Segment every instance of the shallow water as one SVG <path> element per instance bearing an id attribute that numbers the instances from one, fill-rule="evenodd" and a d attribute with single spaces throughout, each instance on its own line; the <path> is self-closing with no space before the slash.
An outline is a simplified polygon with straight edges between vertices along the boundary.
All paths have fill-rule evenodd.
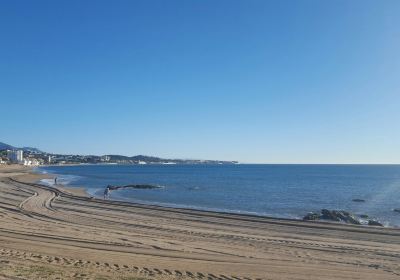
<path id="1" fill-rule="evenodd" d="M 58 182 L 73 187 L 85 187 L 89 193 L 95 196 L 102 196 L 104 189 L 107 185 L 148 184 L 163 186 L 163 188 L 142 190 L 128 189 L 111 192 L 111 198 L 121 200 L 169 206 L 253 214 L 289 218 L 302 218 L 307 212 L 318 211 L 323 208 L 345 210 L 359 214 L 366 214 L 392 226 L 400 226 L 400 213 L 393 212 L 393 208 L 400 208 L 400 165 L 81 165 L 77 166 L 63 166 L 41 167 L 37 171 L 58 174 Z M 364 199 L 366 202 L 352 202 L 354 198 Z M 51 185 L 53 180 L 42 181 Z"/>

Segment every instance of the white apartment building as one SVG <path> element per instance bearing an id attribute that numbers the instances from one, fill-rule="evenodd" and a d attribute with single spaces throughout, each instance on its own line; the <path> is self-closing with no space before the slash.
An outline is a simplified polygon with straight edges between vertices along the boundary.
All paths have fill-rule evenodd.
<path id="1" fill-rule="evenodd" d="M 110 161 L 111 157 L 110 159 L 110 156 L 105 155 L 101 157 L 101 161 L 106 162 Z"/>
<path id="2" fill-rule="evenodd" d="M 7 156 L 9 160 L 13 163 L 23 163 L 23 151 L 21 150 L 11 150 L 7 151 Z"/>

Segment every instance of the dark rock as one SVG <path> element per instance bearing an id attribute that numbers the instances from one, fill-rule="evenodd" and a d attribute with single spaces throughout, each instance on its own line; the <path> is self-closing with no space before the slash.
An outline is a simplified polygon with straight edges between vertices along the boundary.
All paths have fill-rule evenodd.
<path id="1" fill-rule="evenodd" d="M 369 220 L 368 223 L 368 225 L 373 226 L 383 226 L 383 224 L 375 220 Z"/>
<path id="2" fill-rule="evenodd" d="M 122 188 L 126 188 L 143 189 L 157 189 L 161 188 L 160 186 L 150 185 L 143 184 L 141 185 L 130 185 L 122 186 Z"/>
<path id="3" fill-rule="evenodd" d="M 145 184 L 140 184 L 136 185 L 130 184 L 132 185 L 117 186 L 109 185 L 106 187 L 110 190 L 114 190 L 130 188 L 135 189 L 158 189 L 162 187 L 158 186 Z"/>
<path id="4" fill-rule="evenodd" d="M 376 264 L 371 264 L 369 265 L 368 266 L 368 267 L 375 268 L 375 269 L 379 269 L 380 267 L 380 265 Z"/>
<path id="5" fill-rule="evenodd" d="M 335 213 L 333 214 L 341 220 L 339 221 L 346 221 L 348 218 L 349 213 L 347 212 L 342 211 L 338 211 L 332 210 L 332 213 Z"/>
<path id="6" fill-rule="evenodd" d="M 340 220 L 346 223 L 353 224 L 361 224 L 359 220 L 354 217 L 353 215 L 346 211 L 336 211 L 336 216 L 339 217 Z"/>
<path id="7" fill-rule="evenodd" d="M 320 218 L 322 219 L 336 221 L 340 221 L 340 218 L 336 215 L 336 211 L 334 210 L 331 211 L 326 209 L 322 209 L 321 211 L 321 215 L 322 214 Z"/>
<path id="8" fill-rule="evenodd" d="M 357 225 L 361 225 L 361 223 L 357 218 L 352 215 L 349 215 L 347 218 L 346 222 L 349 223 Z"/>
<path id="9" fill-rule="evenodd" d="M 320 215 L 316 213 L 311 212 L 309 213 L 303 217 L 303 220 L 318 220 L 320 217 Z"/>
<path id="10" fill-rule="evenodd" d="M 356 198 L 358 199 L 352 199 L 353 202 L 365 202 L 365 200 L 364 199 L 360 199 Z"/>
<path id="11" fill-rule="evenodd" d="M 348 218 L 348 223 L 349 223 L 357 225 L 361 225 L 361 222 L 356 218 L 352 215 L 351 214 Z"/>
<path id="12" fill-rule="evenodd" d="M 353 215 L 350 213 L 346 211 L 322 209 L 320 219 L 328 220 L 333 221 L 340 222 L 344 222 L 350 224 L 354 224 L 358 225 L 361 224 L 359 220 Z"/>
<path id="13" fill-rule="evenodd" d="M 322 209 L 321 214 L 313 212 L 311 212 L 307 214 L 303 217 L 303 220 L 309 221 L 324 220 L 338 222 L 346 223 L 347 224 L 360 225 L 362 224 L 360 219 L 359 218 L 367 219 L 370 217 L 369 216 L 365 214 L 361 214 L 357 216 L 356 216 L 349 212 L 341 210 L 334 210 Z M 384 226 L 382 223 L 376 220 L 372 219 L 368 220 L 368 225 L 375 226 Z"/>
<path id="14" fill-rule="evenodd" d="M 396 212 L 400 213 L 400 208 L 397 208 L 392 210 L 395 212 Z"/>

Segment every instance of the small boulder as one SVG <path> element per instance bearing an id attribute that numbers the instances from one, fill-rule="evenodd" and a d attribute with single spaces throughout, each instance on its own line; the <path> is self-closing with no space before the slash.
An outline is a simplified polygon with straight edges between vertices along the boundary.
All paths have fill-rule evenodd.
<path id="1" fill-rule="evenodd" d="M 365 202 L 365 200 L 363 199 L 355 198 L 357 199 L 352 199 L 353 202 Z"/>
<path id="2" fill-rule="evenodd" d="M 361 223 L 357 218 L 352 215 L 351 215 L 347 216 L 346 224 L 347 223 L 353 224 L 357 225 L 360 225 Z"/>
<path id="3" fill-rule="evenodd" d="M 341 210 L 334 210 L 322 209 L 320 219 L 328 220 L 333 221 L 340 222 L 344 222 L 350 224 L 354 224 L 358 225 L 361 224 L 359 220 L 349 212 Z"/>
<path id="4" fill-rule="evenodd" d="M 397 208 L 392 210 L 395 212 L 396 212 L 400 213 L 400 208 Z"/>
<path id="5" fill-rule="evenodd" d="M 310 212 L 304 216 L 303 219 L 304 220 L 318 220 L 320 217 L 320 215 L 316 213 Z"/>
<path id="6" fill-rule="evenodd" d="M 336 214 L 340 219 L 342 221 L 349 224 L 357 224 L 357 225 L 361 224 L 359 220 L 354 217 L 353 215 L 346 211 L 336 211 Z"/>
<path id="7" fill-rule="evenodd" d="M 334 221 L 341 221 L 341 219 L 336 215 L 337 211 L 333 210 L 331 211 L 327 209 L 322 209 L 321 212 L 322 216 L 321 214 L 321 219 L 329 220 Z"/>
<path id="8" fill-rule="evenodd" d="M 303 217 L 303 220 L 307 221 L 311 221 L 324 220 L 356 225 L 367 224 L 373 226 L 384 226 L 383 224 L 374 219 L 369 219 L 368 215 L 365 214 L 355 215 L 347 211 L 341 210 L 334 210 L 322 209 L 320 213 L 310 212 Z M 359 218 L 366 219 L 362 220 Z M 368 219 L 370 220 L 366 221 Z"/>
<path id="9" fill-rule="evenodd" d="M 373 226 L 382 226 L 383 228 L 383 224 L 375 220 L 369 220 L 368 223 L 368 225 Z"/>

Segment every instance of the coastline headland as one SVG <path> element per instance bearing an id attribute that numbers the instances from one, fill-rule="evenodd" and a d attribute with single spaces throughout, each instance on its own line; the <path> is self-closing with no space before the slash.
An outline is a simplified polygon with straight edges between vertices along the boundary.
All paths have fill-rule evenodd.
<path id="1" fill-rule="evenodd" d="M 35 183 L 42 174 L 30 174 L 29 169 L 8 168 L 0 170 L 0 263 L 1 269 L 0 278 L 25 277 L 32 279 L 138 279 L 230 279 L 234 280 L 267 279 L 398 279 L 400 272 L 400 231 L 396 229 L 279 219 L 184 209 L 179 209 L 89 198 Z"/>

